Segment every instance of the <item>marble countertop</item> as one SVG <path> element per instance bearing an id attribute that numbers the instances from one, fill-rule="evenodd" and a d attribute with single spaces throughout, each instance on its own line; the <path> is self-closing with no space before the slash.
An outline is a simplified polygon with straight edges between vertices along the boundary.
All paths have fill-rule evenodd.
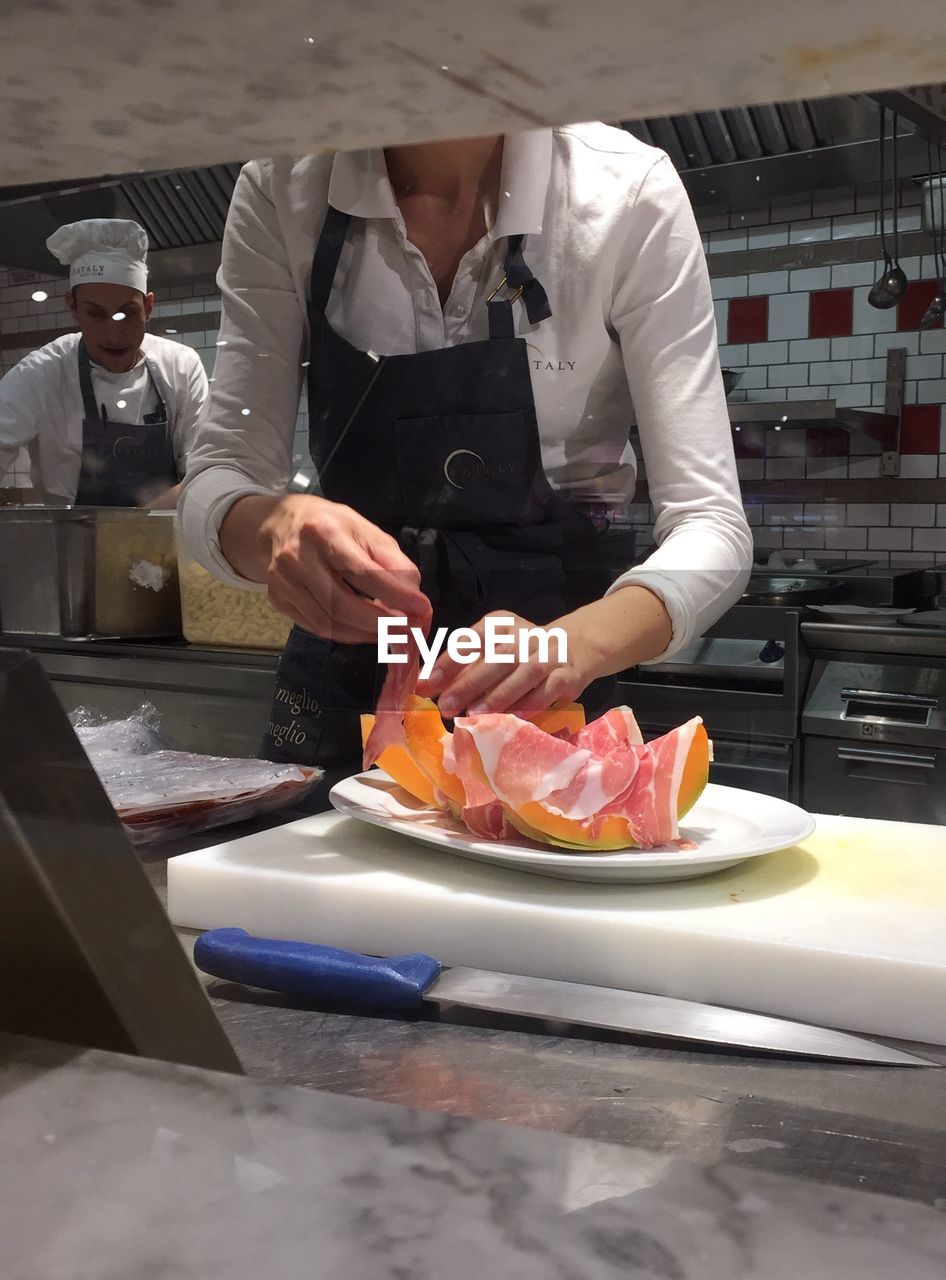
<path id="1" fill-rule="evenodd" d="M 891 1280 L 940 1280 L 946 1269 L 946 1198 L 928 1204 L 759 1171 L 735 1160 L 703 1164 L 670 1154 L 585 1140 L 91 1051 L 0 1036 L 4 1280 L 312 1280 L 392 1280 L 465 1279 L 621 1280 L 796 1280 Z"/>

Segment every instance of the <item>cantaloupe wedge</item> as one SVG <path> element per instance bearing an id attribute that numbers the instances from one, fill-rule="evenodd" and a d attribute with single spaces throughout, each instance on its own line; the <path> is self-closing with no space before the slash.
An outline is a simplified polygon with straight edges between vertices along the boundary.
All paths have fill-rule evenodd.
<path id="1" fill-rule="evenodd" d="M 711 745 L 704 725 L 700 724 L 696 730 L 687 755 L 678 796 L 677 813 L 680 819 L 693 807 L 708 783 L 709 766 L 711 759 Z"/>
<path id="2" fill-rule="evenodd" d="M 611 851 L 634 846 L 635 842 L 626 819 L 617 815 L 610 815 L 601 821 L 598 834 L 594 839 L 578 821 L 550 813 L 540 802 L 532 802 L 513 812 L 504 806 L 507 819 L 520 833 L 541 843 L 550 843 L 579 852 Z"/>
<path id="3" fill-rule="evenodd" d="M 465 793 L 460 779 L 444 767 L 444 751 L 450 736 L 444 724 L 437 704 L 431 700 L 414 695 L 404 720 L 406 747 L 417 764 L 436 790 L 453 804 L 462 808 L 465 803 Z"/>
<path id="4" fill-rule="evenodd" d="M 437 803 L 436 791 L 460 809 L 466 803 L 463 787 L 459 778 L 444 767 L 444 750 L 449 736 L 436 703 L 429 699 L 413 695 L 404 717 L 405 744 L 386 748 L 375 763 L 411 794 L 429 804 Z M 374 721 L 374 715 L 361 715 L 362 742 L 366 742 Z"/>
<path id="5" fill-rule="evenodd" d="M 571 733 L 576 733 L 586 725 L 584 707 L 580 703 L 570 702 L 555 705 L 527 717 L 523 717 L 548 733 L 554 733 L 564 728 Z"/>
<path id="6" fill-rule="evenodd" d="M 416 762 L 407 748 L 399 745 L 391 745 L 384 750 L 376 762 L 377 766 L 384 771 L 407 792 L 425 804 L 433 805 L 435 801 L 433 784 Z M 361 719 L 361 729 L 362 745 L 366 743 L 375 719 L 374 714 L 362 714 Z"/>

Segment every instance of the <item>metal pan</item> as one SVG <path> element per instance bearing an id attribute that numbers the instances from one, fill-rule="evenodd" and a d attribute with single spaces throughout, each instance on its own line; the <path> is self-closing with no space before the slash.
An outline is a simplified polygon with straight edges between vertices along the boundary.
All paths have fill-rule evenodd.
<path id="1" fill-rule="evenodd" d="M 835 595 L 842 584 L 838 578 L 813 579 L 809 577 L 794 577 L 790 574 L 775 575 L 753 574 L 742 597 L 743 603 L 789 607 L 798 607 L 813 603 L 821 603 L 829 600 Z"/>

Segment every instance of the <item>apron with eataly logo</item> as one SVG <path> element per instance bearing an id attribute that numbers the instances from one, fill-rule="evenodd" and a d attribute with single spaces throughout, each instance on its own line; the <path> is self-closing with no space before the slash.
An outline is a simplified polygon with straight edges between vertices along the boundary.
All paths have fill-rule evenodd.
<path id="1" fill-rule="evenodd" d="M 131 507 L 141 505 L 177 483 L 178 477 L 166 406 L 153 363 L 145 356 L 145 366 L 158 401 L 156 409 L 145 415 L 139 424 L 109 419 L 104 405 L 98 406 L 92 382 L 90 359 L 83 340 L 78 350 L 78 371 L 83 404 L 82 443 L 82 460 L 75 504 L 80 505 Z"/>
<path id="2" fill-rule="evenodd" d="M 470 626 L 493 609 L 516 613 L 541 626 L 603 594 L 610 580 L 603 558 L 600 534 L 580 510 L 559 499 L 544 474 L 526 342 L 515 336 L 512 301 L 520 296 L 531 324 L 551 316 L 545 291 L 525 264 L 521 235 L 508 239 L 504 287 L 488 302 L 489 338 L 411 355 L 380 356 L 360 350 L 334 332 L 324 315 L 351 217 L 330 207 L 314 254 L 309 304 L 310 344 L 308 395 L 311 452 L 324 497 L 350 506 L 393 535 L 421 571 L 421 587 L 433 603 L 435 626 Z M 296 626 L 288 639 L 278 670 L 273 714 L 262 751 L 268 758 L 320 764 L 342 773 L 358 769 L 361 752 L 358 713 L 373 710 L 386 669 L 378 664 L 376 645 L 345 645 L 316 638 Z M 611 704 L 613 681 L 596 681 L 583 698 L 591 711 Z"/>

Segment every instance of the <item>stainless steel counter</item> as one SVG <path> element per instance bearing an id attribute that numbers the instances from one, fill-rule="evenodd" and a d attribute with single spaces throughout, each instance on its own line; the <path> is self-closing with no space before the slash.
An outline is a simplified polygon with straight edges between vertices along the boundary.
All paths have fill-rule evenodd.
<path id="1" fill-rule="evenodd" d="M 81 706 L 97 708 L 110 717 L 121 718 L 133 713 L 145 702 L 152 702 L 158 710 L 162 731 L 184 749 L 212 754 L 249 757 L 257 754 L 269 717 L 278 653 L 260 650 L 218 649 L 169 640 L 140 641 L 94 640 L 2 635 L 0 649 L 28 649 L 37 656 L 67 713 Z"/>
<path id="2" fill-rule="evenodd" d="M 316 1007 L 210 980 L 211 1000 L 244 1065 L 252 1076 L 358 1098 L 401 1103 L 426 1111 L 494 1120 L 692 1159 L 715 1168 L 722 1160 L 762 1174 L 783 1174 L 818 1183 L 876 1191 L 930 1203 L 946 1196 L 946 1073 L 790 1062 L 713 1050 L 686 1051 L 626 1037 L 457 1011 L 390 1017 L 355 1016 L 329 1007 Z M 147 685 L 164 689 L 197 739 L 215 715 L 208 689 L 238 717 L 267 694 L 276 659 L 274 654 L 233 653 L 157 644 L 114 645 L 98 642 L 94 645 L 31 645 L 54 678 L 61 698 L 113 694 L 136 705 Z M 199 844 L 214 844 L 277 821 L 221 828 L 191 841 L 141 855 L 154 885 L 163 891 L 167 858 Z M 300 814 L 284 810 L 282 822 Z"/>
<path id="3" fill-rule="evenodd" d="M 836 1185 L 874 1190 L 931 1203 L 946 1195 L 946 1072 L 798 1063 L 713 1050 L 686 1051 L 622 1036 L 458 1011 L 392 1016 L 358 1016 L 206 978 L 212 1002 L 249 1074 L 331 1092 L 597 1139 L 707 1162 L 735 1159 L 748 1167 Z M 150 878 L 160 893 L 164 890 L 167 858 L 180 844 L 144 857 Z M 206 835 L 199 843 L 210 844 L 252 829 L 248 825 Z M 190 948 L 193 936 L 182 931 L 182 941 Z M 946 1064 L 946 1049 L 932 1054 Z"/>

